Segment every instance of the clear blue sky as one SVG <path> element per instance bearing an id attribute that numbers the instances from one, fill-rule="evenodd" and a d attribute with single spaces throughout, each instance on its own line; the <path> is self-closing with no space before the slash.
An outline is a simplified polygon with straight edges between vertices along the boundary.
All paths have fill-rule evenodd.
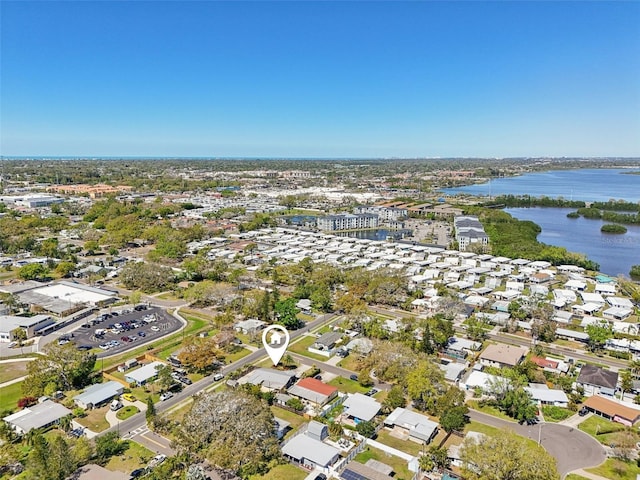
<path id="1" fill-rule="evenodd" d="M 461 2 L 169 2 L 89 1 L 13 2 L 1 1 L 1 155 L 28 155 L 298 157 L 572 156 L 640 156 L 640 2 L 475 1 Z"/>

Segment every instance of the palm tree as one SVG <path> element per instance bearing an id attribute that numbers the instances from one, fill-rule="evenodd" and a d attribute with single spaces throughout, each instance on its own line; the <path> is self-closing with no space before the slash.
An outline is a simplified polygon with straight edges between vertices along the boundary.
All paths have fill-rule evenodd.
<path id="1" fill-rule="evenodd" d="M 70 431 L 71 429 L 72 422 L 72 418 L 71 414 L 61 418 L 59 422 L 59 428 L 66 433 Z"/>

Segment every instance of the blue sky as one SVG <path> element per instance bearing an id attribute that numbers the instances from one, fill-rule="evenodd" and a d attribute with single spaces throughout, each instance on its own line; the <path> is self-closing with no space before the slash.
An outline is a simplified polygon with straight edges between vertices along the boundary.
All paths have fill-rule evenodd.
<path id="1" fill-rule="evenodd" d="M 265 157 L 640 156 L 640 2 L 473 1 L 351 2 L 187 2 L 1 1 L 0 111 L 2 155 L 182 156 Z"/>

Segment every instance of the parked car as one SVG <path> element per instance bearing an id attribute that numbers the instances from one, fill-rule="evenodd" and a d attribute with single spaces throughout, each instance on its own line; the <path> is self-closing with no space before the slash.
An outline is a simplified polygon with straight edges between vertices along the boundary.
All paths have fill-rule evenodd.
<path id="1" fill-rule="evenodd" d="M 218 373 L 214 375 L 213 380 L 216 381 L 222 380 L 224 377 L 225 376 L 221 373 Z"/>
<path id="2" fill-rule="evenodd" d="M 167 458 L 166 455 L 162 454 L 157 454 L 159 455 L 154 456 L 149 463 L 149 466 L 156 466 L 161 464 Z"/>
<path id="3" fill-rule="evenodd" d="M 120 401 L 116 399 L 117 400 L 113 400 L 110 405 L 110 410 L 115 411 L 116 411 L 123 407 L 123 405 Z"/>
<path id="4" fill-rule="evenodd" d="M 139 331 L 141 332 L 138 332 L 138 336 L 141 337 L 145 337 L 146 335 L 147 334 L 143 331 Z"/>
<path id="5" fill-rule="evenodd" d="M 588 411 L 586 407 L 582 407 L 578 412 L 579 416 L 584 416 L 588 414 Z"/>
<path id="6" fill-rule="evenodd" d="M 136 401 L 136 397 L 133 394 L 129 393 L 124 393 L 122 396 L 122 398 L 130 402 L 134 402 Z"/>
<path id="7" fill-rule="evenodd" d="M 349 380 L 357 381 L 358 379 L 358 375 L 354 374 L 351 374 L 349 378 L 351 379 Z"/>
<path id="8" fill-rule="evenodd" d="M 83 351 L 87 351 L 92 349 L 92 346 L 88 345 L 80 345 L 76 347 L 77 349 L 78 350 Z"/>
<path id="9" fill-rule="evenodd" d="M 187 385 L 191 385 L 193 383 L 191 379 L 186 376 L 183 376 L 179 378 L 179 381 Z"/>
<path id="10" fill-rule="evenodd" d="M 131 472 L 130 477 L 131 479 L 135 479 L 142 476 L 147 473 L 147 469 L 146 467 L 144 468 L 139 468 Z"/>
<path id="11" fill-rule="evenodd" d="M 160 396 L 160 401 L 164 401 L 169 399 L 173 397 L 173 394 L 170 392 L 163 392 Z"/>
<path id="12" fill-rule="evenodd" d="M 160 330 L 159 327 L 155 326 L 151 326 L 153 327 L 149 327 L 151 328 L 149 329 L 153 331 L 156 332 Z"/>

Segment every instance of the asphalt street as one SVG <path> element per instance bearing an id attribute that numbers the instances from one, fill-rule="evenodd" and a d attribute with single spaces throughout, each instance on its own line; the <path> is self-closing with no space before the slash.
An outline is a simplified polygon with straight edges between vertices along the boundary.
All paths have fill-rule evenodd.
<path id="1" fill-rule="evenodd" d="M 505 428 L 513 430 L 518 434 L 540 443 L 557 461 L 557 467 L 561 477 L 574 470 L 596 466 L 605 461 L 607 457 L 604 447 L 592 437 L 576 428 L 552 423 L 541 423 L 532 426 L 520 425 L 518 423 L 494 417 L 471 409 L 469 416 L 472 420 L 499 428 Z"/>

